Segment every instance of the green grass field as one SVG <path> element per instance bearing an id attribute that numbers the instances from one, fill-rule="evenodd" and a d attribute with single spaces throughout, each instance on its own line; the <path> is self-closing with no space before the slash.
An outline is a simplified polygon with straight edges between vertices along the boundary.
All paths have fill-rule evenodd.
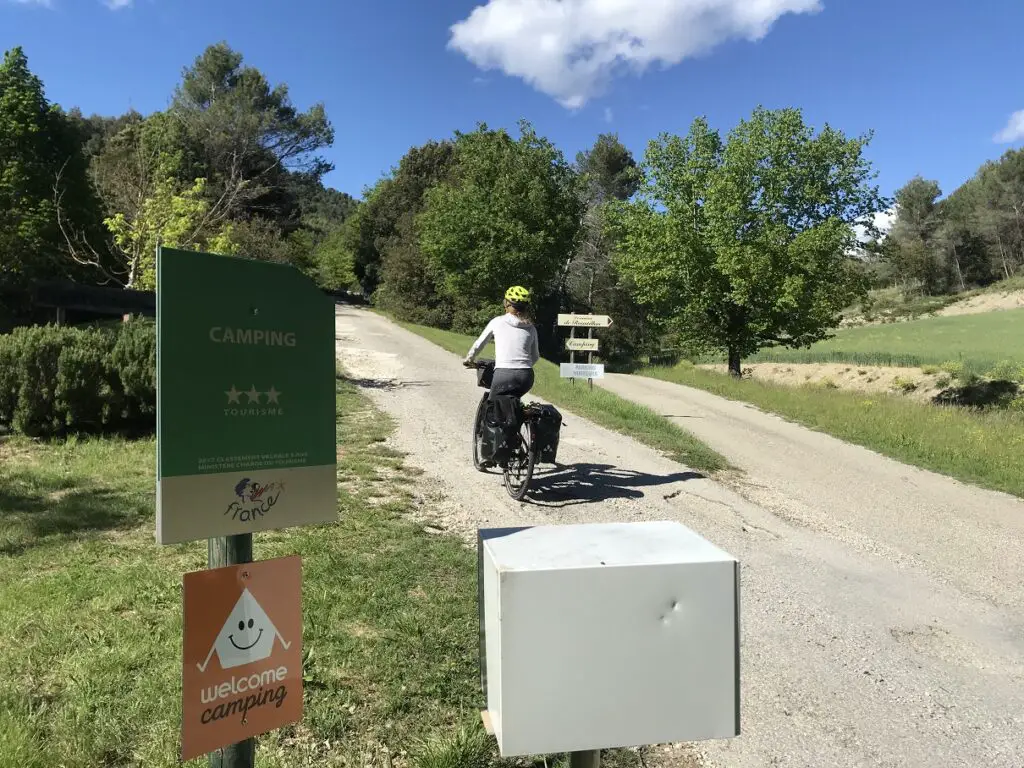
<path id="1" fill-rule="evenodd" d="M 1024 309 L 979 314 L 928 318 L 905 322 L 843 329 L 836 332 L 835 337 L 804 350 L 768 349 L 745 361 L 808 363 L 839 362 L 863 365 L 888 365 L 912 367 L 930 364 L 937 365 L 950 361 L 962 361 L 967 369 L 983 375 L 1004 361 L 1024 363 Z"/>
<path id="2" fill-rule="evenodd" d="M 206 542 L 166 547 L 154 544 L 154 440 L 94 439 L 47 445 L 14 438 L 0 445 L 0 768 L 94 768 L 98 766 L 176 767 L 181 713 L 181 576 L 206 566 Z M 480 723 L 475 553 L 458 539 L 429 532 L 409 519 L 417 473 L 384 444 L 394 425 L 351 385 L 343 380 L 338 385 L 339 520 L 336 524 L 256 534 L 254 555 L 258 560 L 299 553 L 303 556 L 304 721 L 258 738 L 257 766 L 340 766 L 355 768 L 530 768 L 530 761 L 502 761 Z M 604 762 L 612 768 L 640 768 L 641 754 L 624 750 L 606 753 Z M 565 766 L 565 755 L 548 756 L 547 765 Z"/>
<path id="3" fill-rule="evenodd" d="M 876 451 L 891 458 L 938 472 L 966 482 L 1024 497 L 1024 474 L 1021 470 L 1021 459 L 1024 455 L 1024 411 L 1011 410 L 980 412 L 921 404 L 896 396 L 853 393 L 818 386 L 788 387 L 749 379 L 737 380 L 687 364 L 670 368 L 651 368 L 643 370 L 644 375 L 702 389 L 730 399 L 747 402 L 793 421 Z"/>
<path id="4" fill-rule="evenodd" d="M 712 473 L 729 467 L 725 459 L 689 433 L 664 419 L 652 410 L 630 402 L 597 387 L 590 391 L 586 382 L 577 382 L 574 386 L 570 381 L 561 379 L 559 366 L 542 359 L 535 367 L 536 380 L 532 394 L 607 428 L 630 436 L 695 470 Z M 404 323 L 399 324 L 448 351 L 464 356 L 474 340 L 471 336 Z M 493 357 L 493 344 L 479 356 L 484 358 Z"/>

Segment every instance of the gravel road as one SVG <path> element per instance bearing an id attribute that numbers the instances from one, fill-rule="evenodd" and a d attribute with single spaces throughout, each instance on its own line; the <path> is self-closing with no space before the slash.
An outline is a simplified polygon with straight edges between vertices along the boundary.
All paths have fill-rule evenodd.
<path id="1" fill-rule="evenodd" d="M 363 309 L 338 307 L 338 356 L 346 370 L 398 424 L 393 444 L 425 473 L 419 489 L 422 517 L 471 540 L 480 526 L 677 519 L 742 561 L 742 734 L 738 739 L 697 745 L 703 766 L 838 768 L 848 766 L 1022 768 L 1024 757 L 1024 504 L 1010 497 L 974 489 L 888 460 L 738 404 L 672 385 L 630 377 L 611 377 L 603 385 L 673 418 L 727 456 L 744 474 L 713 482 L 627 438 L 566 413 L 559 456 L 561 471 L 542 466 L 533 503 L 515 503 L 505 493 L 498 474 L 479 474 L 470 466 L 470 428 L 479 395 L 473 374 L 461 368 L 459 358 Z M 692 764 L 692 754 L 680 747 L 663 748 L 680 765 Z"/>

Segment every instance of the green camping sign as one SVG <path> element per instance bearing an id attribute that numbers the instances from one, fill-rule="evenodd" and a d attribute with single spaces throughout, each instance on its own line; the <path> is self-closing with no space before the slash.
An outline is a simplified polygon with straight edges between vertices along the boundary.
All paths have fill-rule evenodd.
<path id="1" fill-rule="evenodd" d="M 305 276 L 292 266 L 160 247 L 157 260 L 157 542 L 168 544 L 335 520 L 337 510 L 336 480 L 334 303 Z"/>

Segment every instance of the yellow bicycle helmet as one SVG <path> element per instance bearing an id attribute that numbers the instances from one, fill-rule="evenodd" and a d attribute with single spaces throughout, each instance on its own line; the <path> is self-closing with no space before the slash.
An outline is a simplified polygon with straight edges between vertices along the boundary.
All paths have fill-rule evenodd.
<path id="1" fill-rule="evenodd" d="M 521 286 L 514 286 L 507 289 L 505 295 L 505 299 L 510 302 L 515 303 L 528 303 L 530 300 L 530 291 Z"/>

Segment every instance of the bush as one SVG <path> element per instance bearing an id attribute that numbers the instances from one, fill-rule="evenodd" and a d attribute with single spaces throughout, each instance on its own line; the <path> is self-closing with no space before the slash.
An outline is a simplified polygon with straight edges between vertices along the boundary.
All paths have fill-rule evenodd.
<path id="1" fill-rule="evenodd" d="M 17 368 L 18 364 L 18 339 L 12 334 L 0 335 L 0 426 L 7 426 L 11 425 L 18 400 L 20 379 Z"/>
<path id="2" fill-rule="evenodd" d="M 21 328 L 0 337 L 0 426 L 34 437 L 62 436 L 71 433 L 108 431 L 127 427 L 151 429 L 155 426 L 155 328 L 151 321 L 133 321 L 116 328 L 83 329 L 53 326 Z"/>
<path id="3" fill-rule="evenodd" d="M 54 326 L 24 328 L 20 334 L 21 338 L 15 368 L 18 379 L 18 398 L 11 425 L 14 430 L 30 436 L 44 436 L 60 431 L 62 419 L 58 415 L 56 408 L 56 392 L 59 356 L 64 342 L 73 343 L 71 329 L 65 329 Z"/>
<path id="4" fill-rule="evenodd" d="M 892 386 L 896 390 L 905 394 L 908 394 L 914 391 L 918 388 L 918 383 L 913 380 L 898 376 L 894 378 Z"/>
<path id="5" fill-rule="evenodd" d="M 75 335 L 71 344 L 64 347 L 60 354 L 58 362 L 55 411 L 62 417 L 63 425 L 69 432 L 95 432 L 119 422 L 123 406 L 123 397 L 121 383 L 116 371 L 111 364 L 111 356 L 117 336 L 111 331 L 86 330 Z"/>
<path id="6" fill-rule="evenodd" d="M 987 373 L 987 377 L 993 380 L 1000 380 L 1024 383 L 1024 365 L 1019 362 L 1010 360 L 1005 360 L 1000 362 L 996 365 Z"/>
<path id="7" fill-rule="evenodd" d="M 940 366 L 941 370 L 947 373 L 960 382 L 965 385 L 969 385 L 975 382 L 978 378 L 977 374 L 961 359 L 956 361 L 947 361 Z"/>
<path id="8" fill-rule="evenodd" d="M 111 361 L 119 377 L 125 400 L 125 418 L 128 423 L 145 426 L 155 420 L 156 406 L 156 342 L 155 325 L 151 320 L 136 318 L 122 324 L 111 355 Z"/>

